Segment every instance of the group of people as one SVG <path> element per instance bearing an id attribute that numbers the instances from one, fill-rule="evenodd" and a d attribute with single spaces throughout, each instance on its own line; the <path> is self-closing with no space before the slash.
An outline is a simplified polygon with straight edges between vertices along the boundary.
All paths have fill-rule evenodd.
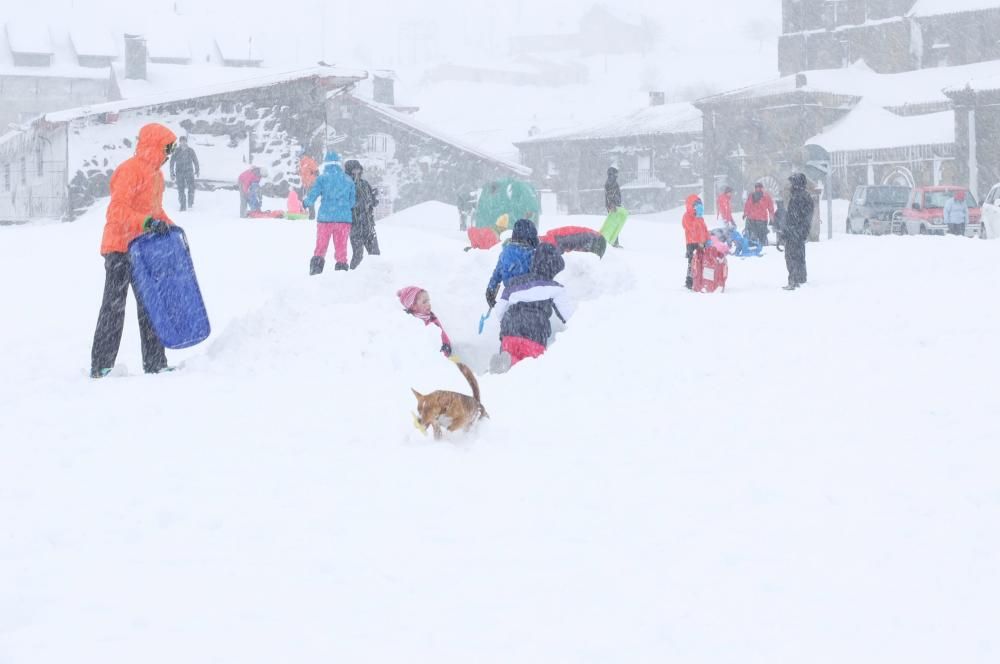
<path id="1" fill-rule="evenodd" d="M 172 175 L 184 189 L 180 199 L 181 211 L 193 206 L 193 179 L 200 171 L 195 153 L 167 127 L 153 122 L 140 129 L 135 155 L 115 169 L 110 182 L 111 195 L 101 246 L 107 276 L 92 348 L 91 377 L 105 377 L 114 365 L 123 332 L 126 297 L 133 280 L 128 244 L 143 233 L 166 233 L 173 223 L 161 205 L 165 182 L 160 168 L 170 160 Z M 557 244 L 539 241 L 536 225 L 528 218 L 516 220 L 511 238 L 503 248 L 486 288 L 486 303 L 500 318 L 500 352 L 497 357 L 497 367 L 509 367 L 527 358 L 543 355 L 552 336 L 551 315 L 566 323 L 575 308 L 564 286 L 554 279 L 566 266 Z M 364 168 L 357 160 L 349 160 L 343 167 L 336 151 L 326 152 L 321 173 L 315 173 L 304 156 L 303 204 L 311 209 L 318 200 L 316 245 L 310 264 L 310 275 L 322 273 L 331 238 L 334 244 L 336 271 L 357 268 L 365 253 L 379 254 L 373 211 L 379 203 L 374 190 L 363 177 Z M 783 232 L 790 290 L 806 282 L 805 247 L 814 208 L 804 175 L 798 172 L 789 178 L 791 190 Z M 689 266 L 685 285 L 691 289 L 691 260 L 695 252 L 706 249 L 710 240 L 704 217 L 704 204 L 698 195 L 689 196 L 683 222 Z M 163 346 L 153 328 L 141 301 L 137 303 L 144 372 L 155 373 L 169 370 Z M 431 309 L 429 293 L 413 285 L 396 293 L 406 312 L 441 329 L 441 353 L 452 355 L 451 341 Z M 241 213 L 255 184 L 258 188 L 264 171 L 253 166 L 240 176 Z M 615 169 L 609 169 L 605 195 L 609 211 L 622 205 Z M 758 196 L 751 195 L 745 208 L 749 221 L 758 222 L 753 211 L 773 205 L 765 191 Z M 729 188 L 720 197 L 719 215 L 728 224 L 733 224 Z M 347 240 L 351 240 L 354 256 L 347 262 Z"/>
<path id="2" fill-rule="evenodd" d="M 792 291 L 807 282 L 805 244 L 809 236 L 815 204 L 807 188 L 807 180 L 803 173 L 795 173 L 789 177 L 789 193 L 787 207 L 776 208 L 772 197 L 765 191 L 762 183 L 756 183 L 753 192 L 745 200 L 743 220 L 747 222 L 750 235 L 763 246 L 767 246 L 768 223 L 772 221 L 777 227 L 785 246 L 784 252 L 788 274 L 788 283 L 784 288 Z M 688 198 L 686 211 L 683 221 L 689 270 L 684 284 L 688 289 L 692 288 L 691 264 L 695 251 L 707 248 L 710 240 L 703 216 L 703 203 L 696 194 Z M 733 188 L 726 186 L 717 199 L 717 219 L 722 221 L 727 227 L 735 227 L 732 209 Z"/>
<path id="3" fill-rule="evenodd" d="M 745 199 L 742 218 L 746 225 L 748 238 L 758 243 L 762 246 L 768 246 L 768 227 L 769 223 L 776 225 L 779 210 L 770 194 L 765 189 L 762 182 L 756 182 L 752 192 Z M 733 214 L 733 188 L 727 185 L 718 197 L 716 203 L 716 218 L 727 224 L 735 225 Z"/>

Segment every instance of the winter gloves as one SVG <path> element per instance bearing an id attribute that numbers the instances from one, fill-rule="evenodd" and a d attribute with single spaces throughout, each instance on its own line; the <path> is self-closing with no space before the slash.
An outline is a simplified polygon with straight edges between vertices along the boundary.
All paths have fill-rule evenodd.
<path id="1" fill-rule="evenodd" d="M 452 349 L 449 343 L 445 343 L 441 346 L 440 350 L 446 357 L 450 357 L 452 353 Z"/>
<path id="2" fill-rule="evenodd" d="M 491 309 L 496 306 L 496 300 L 498 288 L 494 288 L 492 289 L 487 289 L 486 294 L 486 301 L 488 305 Z"/>
<path id="3" fill-rule="evenodd" d="M 169 230 L 169 224 L 165 221 L 148 217 L 143 224 L 143 232 L 150 232 L 158 234 L 166 234 Z"/>

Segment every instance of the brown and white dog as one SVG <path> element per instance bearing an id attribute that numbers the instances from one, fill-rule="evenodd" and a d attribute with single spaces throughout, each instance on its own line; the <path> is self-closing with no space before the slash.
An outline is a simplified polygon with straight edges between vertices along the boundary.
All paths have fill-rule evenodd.
<path id="1" fill-rule="evenodd" d="M 414 417 L 416 426 L 425 432 L 428 427 L 433 428 L 435 440 L 442 438 L 442 428 L 452 432 L 462 430 L 469 431 L 481 417 L 489 417 L 480 400 L 480 390 L 475 376 L 467 366 L 460 362 L 456 362 L 457 367 L 469 383 L 473 393 L 472 397 L 455 392 L 440 390 L 424 395 L 411 388 L 417 400 L 418 415 Z"/>

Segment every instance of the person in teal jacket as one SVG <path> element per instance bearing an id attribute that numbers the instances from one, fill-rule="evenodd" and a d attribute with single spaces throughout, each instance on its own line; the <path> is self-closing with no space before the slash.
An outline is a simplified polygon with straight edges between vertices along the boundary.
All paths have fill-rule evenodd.
<path id="1" fill-rule="evenodd" d="M 325 156 L 322 173 L 318 178 L 303 202 L 303 206 L 309 208 L 314 204 L 317 198 L 323 199 L 317 214 L 317 241 L 310 267 L 310 275 L 323 273 L 325 258 L 331 238 L 333 239 L 336 265 L 335 270 L 348 270 L 347 247 L 352 225 L 352 210 L 356 201 L 356 187 L 354 181 L 343 171 L 339 154 L 330 150 Z"/>

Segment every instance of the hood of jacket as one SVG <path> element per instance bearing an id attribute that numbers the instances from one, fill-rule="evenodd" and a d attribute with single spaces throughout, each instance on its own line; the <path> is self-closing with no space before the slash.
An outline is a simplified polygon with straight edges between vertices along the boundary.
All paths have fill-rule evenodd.
<path id="1" fill-rule="evenodd" d="M 565 262 L 559 251 L 553 244 L 543 243 L 535 250 L 532 260 L 532 264 L 531 271 L 532 275 L 551 281 L 554 280 L 555 276 L 565 268 Z"/>
<path id="2" fill-rule="evenodd" d="M 520 219 L 515 222 L 511 239 L 514 242 L 525 244 L 532 247 L 538 247 L 539 242 L 536 227 L 529 219 Z"/>
<path id="3" fill-rule="evenodd" d="M 135 154 L 137 158 L 155 168 L 162 166 L 167 161 L 166 146 L 176 142 L 176 134 L 165 126 L 158 123 L 150 123 L 141 128 L 138 137 Z"/>
<path id="4" fill-rule="evenodd" d="M 687 197 L 686 202 L 686 214 L 695 217 L 697 216 L 695 210 L 695 203 L 702 198 L 696 194 L 692 194 Z"/>
<path id="5" fill-rule="evenodd" d="M 352 159 L 344 162 L 344 170 L 348 175 L 353 177 L 353 171 L 357 170 L 363 173 L 364 169 L 360 162 L 356 160 Z"/>

